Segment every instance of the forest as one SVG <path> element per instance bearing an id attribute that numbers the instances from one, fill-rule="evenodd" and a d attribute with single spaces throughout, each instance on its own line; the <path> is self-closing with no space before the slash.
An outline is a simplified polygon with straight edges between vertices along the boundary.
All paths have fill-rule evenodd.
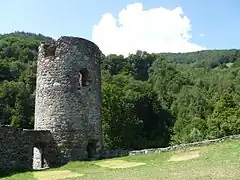
<path id="1" fill-rule="evenodd" d="M 102 84 L 102 121 L 104 146 L 113 149 L 119 148 L 134 149 L 165 147 L 174 144 L 186 143 L 222 137 L 227 135 L 240 134 L 240 50 L 236 49 L 231 49 L 227 50 L 206 50 L 197 52 L 185 53 L 148 53 L 140 50 L 126 57 L 114 54 L 106 56 L 101 62 Z M 34 111 L 36 76 L 36 64 L 38 47 L 41 42 L 51 40 L 51 38 L 38 34 L 19 32 L 0 35 L 0 124 L 9 125 L 20 128 L 33 128 L 34 120 Z"/>

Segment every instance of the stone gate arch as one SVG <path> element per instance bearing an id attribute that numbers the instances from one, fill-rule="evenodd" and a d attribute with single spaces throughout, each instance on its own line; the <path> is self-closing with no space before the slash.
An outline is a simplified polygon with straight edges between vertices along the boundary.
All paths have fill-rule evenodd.
<path id="1" fill-rule="evenodd" d="M 48 146 L 46 142 L 36 142 L 35 144 L 34 142 L 33 149 L 33 169 L 39 169 L 48 168 L 49 166 L 47 151 L 47 146 Z"/>

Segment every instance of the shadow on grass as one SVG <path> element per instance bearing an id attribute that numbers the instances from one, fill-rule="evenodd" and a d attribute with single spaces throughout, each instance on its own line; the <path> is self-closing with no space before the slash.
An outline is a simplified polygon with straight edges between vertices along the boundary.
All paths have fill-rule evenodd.
<path id="1" fill-rule="evenodd" d="M 19 174 L 26 173 L 30 173 L 43 171 L 55 168 L 59 168 L 67 164 L 68 163 L 63 163 L 65 164 L 56 165 L 49 168 L 35 169 L 37 170 L 33 169 L 14 169 L 10 171 L 6 172 L 0 172 L 0 179 L 13 176 Z"/>
<path id="2" fill-rule="evenodd" d="M 119 149 L 117 150 L 107 150 L 103 151 L 99 157 L 97 158 L 90 158 L 82 160 L 82 161 L 86 161 L 86 162 L 99 160 L 108 159 L 116 158 L 121 157 L 127 156 L 129 155 L 129 151 L 127 150 L 123 150 Z M 77 162 L 75 161 L 71 161 L 57 165 L 52 166 L 49 168 L 44 168 L 36 170 L 30 169 L 15 169 L 8 172 L 0 172 L 0 179 L 2 178 L 11 177 L 11 176 L 23 173 L 32 173 L 42 171 L 58 168 L 60 168 L 67 164 L 71 162 Z M 80 161 L 79 159 L 78 161 Z"/>
<path id="3" fill-rule="evenodd" d="M 0 178 L 8 177 L 13 176 L 13 175 L 22 173 L 29 172 L 28 170 L 13 170 L 10 172 L 0 172 Z"/>

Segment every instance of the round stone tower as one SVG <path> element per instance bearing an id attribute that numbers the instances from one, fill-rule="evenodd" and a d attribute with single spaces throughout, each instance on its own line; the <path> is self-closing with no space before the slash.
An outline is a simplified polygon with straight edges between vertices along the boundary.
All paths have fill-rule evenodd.
<path id="1" fill-rule="evenodd" d="M 39 52 L 37 66 L 36 95 L 35 106 L 35 130 L 48 130 L 51 132 L 53 140 L 52 149 L 47 151 L 55 152 L 56 158 L 50 162 L 48 162 L 48 165 L 55 164 L 55 165 L 65 163 L 69 161 L 79 160 L 98 157 L 101 147 L 101 101 L 100 62 L 102 54 L 98 47 L 94 43 L 84 39 L 75 37 L 68 37 L 64 36 L 57 40 L 50 43 L 41 44 L 39 47 Z M 39 161 L 39 150 L 34 150 L 34 154 L 33 161 Z M 42 151 L 41 157 L 44 155 L 44 147 Z M 40 159 L 45 159 L 44 157 Z"/>

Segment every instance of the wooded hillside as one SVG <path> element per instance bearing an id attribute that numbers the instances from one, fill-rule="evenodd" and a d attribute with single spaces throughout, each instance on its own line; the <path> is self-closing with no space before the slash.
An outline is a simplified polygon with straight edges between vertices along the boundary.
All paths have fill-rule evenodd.
<path id="1" fill-rule="evenodd" d="M 240 134 L 240 50 L 208 50 L 190 53 L 173 53 L 151 54 L 140 51 L 125 58 L 123 56 L 113 55 L 106 56 L 101 65 L 102 70 L 103 124 L 103 132 L 105 146 L 111 148 L 121 148 L 136 149 L 158 147 L 163 147 L 170 144 L 192 142 L 208 138 L 215 138 L 235 134 Z M 0 124 L 10 124 L 16 127 L 29 128 L 33 128 L 36 76 L 36 62 L 38 45 L 43 41 L 48 41 L 52 38 L 30 33 L 17 32 L 9 34 L 0 35 Z"/>

